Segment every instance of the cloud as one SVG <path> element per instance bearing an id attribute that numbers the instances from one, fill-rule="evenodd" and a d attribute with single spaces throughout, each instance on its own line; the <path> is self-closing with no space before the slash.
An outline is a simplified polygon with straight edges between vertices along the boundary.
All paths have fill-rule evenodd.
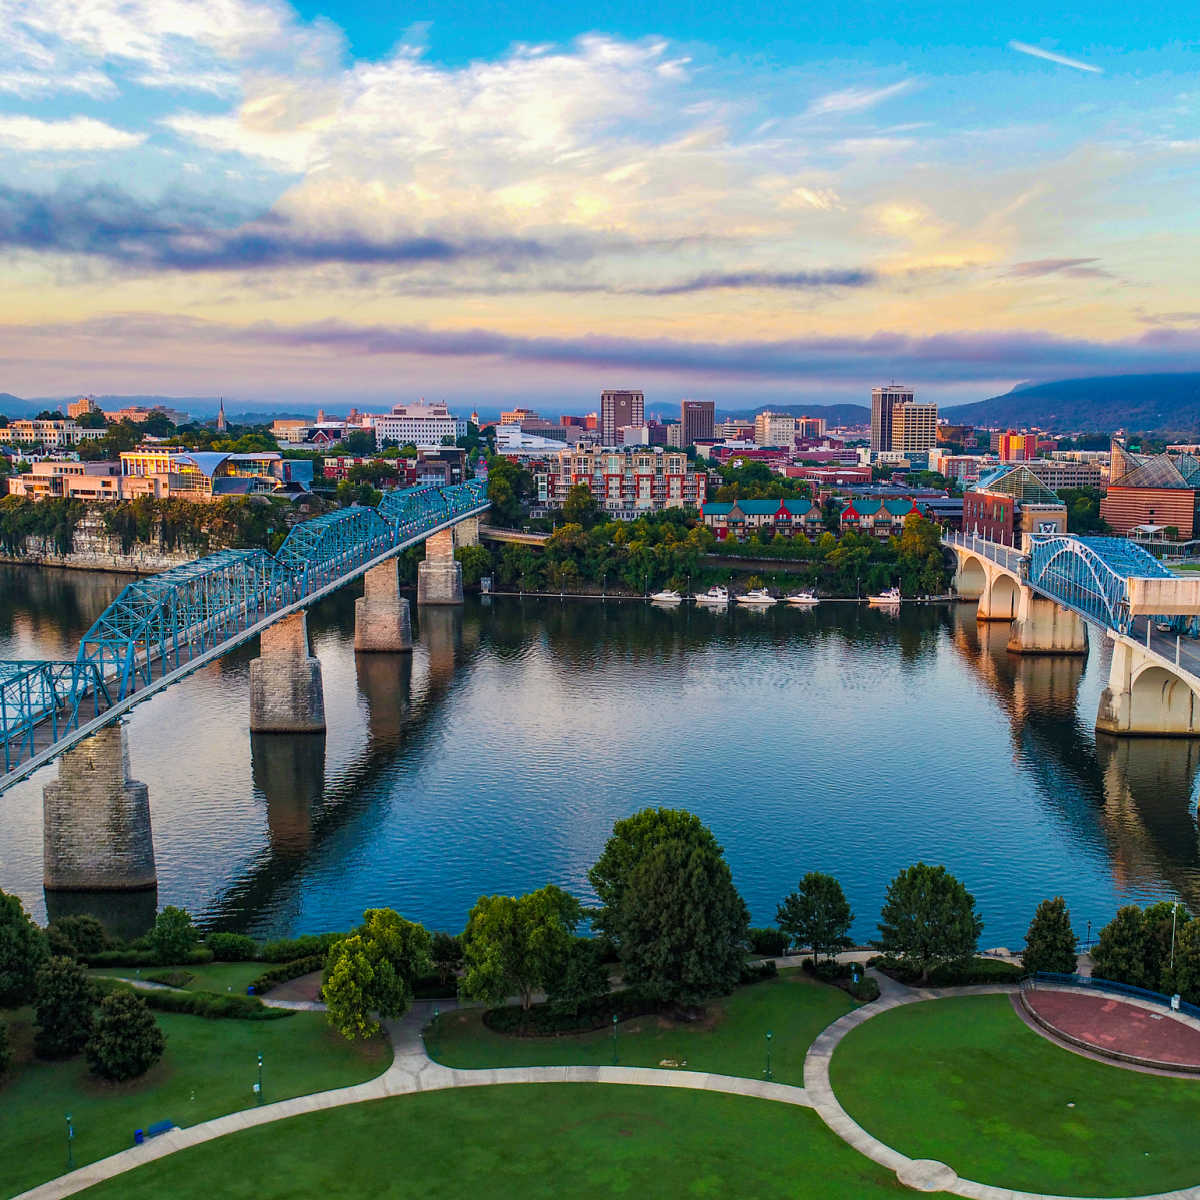
<path id="1" fill-rule="evenodd" d="M 79 116 L 59 121 L 46 121 L 24 116 L 0 115 L 0 145 L 31 152 L 84 150 L 89 151 L 120 150 L 140 145 L 146 138 L 145 134 L 125 131 L 101 121 Z"/>
<path id="2" fill-rule="evenodd" d="M 644 295 L 670 296 L 717 289 L 773 289 L 796 290 L 822 289 L 835 287 L 860 288 L 877 283 L 879 279 L 877 272 L 867 269 L 847 269 L 789 272 L 747 271 L 703 274 L 675 283 L 653 287 L 628 289 Z"/>
<path id="3" fill-rule="evenodd" d="M 806 110 L 808 115 L 820 115 L 837 114 L 863 111 L 874 107 L 880 103 L 910 91 L 915 86 L 915 80 L 907 79 L 879 89 L 849 88 L 829 93 L 812 101 Z"/>
<path id="4" fill-rule="evenodd" d="M 1070 258 L 1034 260 L 1016 263 L 1004 273 L 1009 276 L 1023 278 L 1036 278 L 1058 273 L 1077 278 L 1113 278 L 1112 273 L 1101 267 L 1095 266 L 1100 260 L 1094 256 L 1085 258 Z"/>
<path id="5" fill-rule="evenodd" d="M 1013 40 L 1008 43 L 1009 48 L 1021 53 L 1074 69 L 1094 73 L 1103 73 L 1102 68 L 1020 41 Z"/>

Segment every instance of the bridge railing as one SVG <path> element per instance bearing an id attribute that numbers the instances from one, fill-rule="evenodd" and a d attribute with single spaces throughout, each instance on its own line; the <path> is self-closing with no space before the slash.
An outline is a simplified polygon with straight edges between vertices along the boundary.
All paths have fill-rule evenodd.
<path id="1" fill-rule="evenodd" d="M 23 759 L 37 752 L 39 735 L 48 745 L 112 706 L 112 697 L 99 666 L 93 663 L 47 661 L 30 663 L 0 662 L 0 757 L 7 772 Z"/>
<path id="2" fill-rule="evenodd" d="M 1029 557 L 1017 549 L 993 542 L 978 535 L 953 532 L 944 537 L 944 543 L 976 554 L 1000 565 L 1013 572 L 1023 579 L 1027 575 Z"/>

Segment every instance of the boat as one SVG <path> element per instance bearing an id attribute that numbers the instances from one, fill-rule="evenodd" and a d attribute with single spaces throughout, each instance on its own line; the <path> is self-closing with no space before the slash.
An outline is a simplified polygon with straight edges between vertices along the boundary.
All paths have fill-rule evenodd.
<path id="1" fill-rule="evenodd" d="M 872 595 L 868 597 L 868 603 L 872 606 L 887 606 L 885 607 L 898 606 L 901 602 L 901 593 L 899 587 L 892 587 L 877 595 Z"/>
<path id="2" fill-rule="evenodd" d="M 814 590 L 807 589 L 788 595 L 785 599 L 789 605 L 800 606 L 814 606 L 820 602 Z"/>
<path id="3" fill-rule="evenodd" d="M 680 604 L 683 598 L 679 592 L 672 589 L 668 589 L 651 594 L 649 598 L 653 602 L 663 604 Z"/>
<path id="4" fill-rule="evenodd" d="M 738 603 L 759 607 L 767 607 L 777 603 L 776 598 L 772 597 L 765 588 L 756 588 L 736 597 Z"/>
<path id="5" fill-rule="evenodd" d="M 729 593 L 727 588 L 718 585 L 709 588 L 707 592 L 695 595 L 694 599 L 697 605 L 714 607 L 725 606 L 729 603 Z"/>

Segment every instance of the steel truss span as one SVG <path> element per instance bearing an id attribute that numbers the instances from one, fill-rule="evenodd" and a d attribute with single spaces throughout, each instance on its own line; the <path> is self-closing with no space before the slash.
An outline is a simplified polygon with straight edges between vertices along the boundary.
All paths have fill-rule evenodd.
<path id="1" fill-rule="evenodd" d="M 82 638 L 75 659 L 68 662 L 0 661 L 0 791 L 17 778 L 13 771 L 34 759 L 48 760 L 81 730 L 119 716 L 141 692 L 158 689 L 254 635 L 273 620 L 349 582 L 368 567 L 424 539 L 429 533 L 487 509 L 486 482 L 473 480 L 457 486 L 409 488 L 387 494 L 378 508 L 351 506 L 296 525 L 274 556 L 261 550 L 225 550 L 127 585 Z"/>

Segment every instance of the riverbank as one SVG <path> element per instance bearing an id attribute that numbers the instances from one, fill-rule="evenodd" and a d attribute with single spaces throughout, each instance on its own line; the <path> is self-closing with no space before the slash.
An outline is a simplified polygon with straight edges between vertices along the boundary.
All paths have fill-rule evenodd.
<path id="1" fill-rule="evenodd" d="M 511 591 L 493 589 L 477 593 L 483 598 L 494 596 L 540 599 L 611 601 L 629 601 L 658 604 L 662 606 L 673 606 L 674 602 L 656 602 L 646 594 L 555 591 L 557 592 Z M 928 605 L 952 603 L 977 603 L 974 599 L 951 594 L 921 597 L 903 597 L 902 605 Z M 785 597 L 778 598 L 778 604 L 791 608 L 812 608 L 820 604 L 835 603 L 869 605 L 871 600 L 865 596 L 854 597 L 844 596 L 820 596 L 817 605 L 800 606 L 787 604 Z M 701 607 L 727 607 L 736 605 L 736 593 L 728 606 L 701 605 Z M 691 597 L 683 597 L 679 604 L 696 603 Z"/>

